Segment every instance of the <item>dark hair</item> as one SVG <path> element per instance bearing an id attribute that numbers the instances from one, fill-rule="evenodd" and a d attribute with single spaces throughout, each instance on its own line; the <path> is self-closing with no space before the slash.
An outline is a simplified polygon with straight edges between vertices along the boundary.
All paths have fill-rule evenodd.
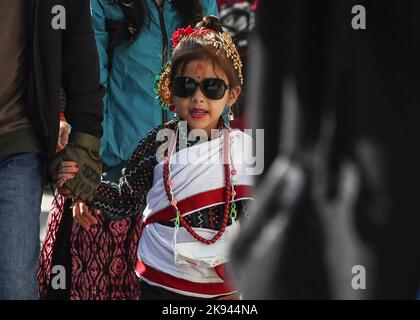
<path id="1" fill-rule="evenodd" d="M 213 16 L 203 16 L 202 19 L 195 24 L 194 28 L 199 30 L 208 29 L 221 33 L 225 32 L 224 31 L 222 25 L 220 21 L 217 17 Z"/>
<path id="2" fill-rule="evenodd" d="M 203 14 L 201 5 L 199 0 L 172 0 L 172 4 L 181 15 L 181 26 L 185 27 L 189 25 L 194 25 L 203 18 Z"/>
<path id="3" fill-rule="evenodd" d="M 177 72 L 183 72 L 183 71 L 188 63 L 195 60 L 207 60 L 211 62 L 214 70 L 218 69 L 224 72 L 228 78 L 229 84 L 233 87 L 242 85 L 237 71 L 234 67 L 233 62 L 225 53 L 222 49 L 215 48 L 209 40 L 199 36 L 194 36 L 180 41 L 173 53 L 171 64 L 170 80 L 171 82 Z M 216 17 L 212 16 L 204 16 L 201 21 L 196 24 L 194 28 L 199 30 L 208 29 L 212 30 L 214 38 L 223 41 L 217 33 L 223 33 L 222 25 Z"/>

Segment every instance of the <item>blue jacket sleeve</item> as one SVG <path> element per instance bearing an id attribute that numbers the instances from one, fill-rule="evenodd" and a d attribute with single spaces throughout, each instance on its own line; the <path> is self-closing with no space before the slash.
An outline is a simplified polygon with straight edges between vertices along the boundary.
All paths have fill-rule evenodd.
<path id="1" fill-rule="evenodd" d="M 106 87 L 108 80 L 108 59 L 107 52 L 108 38 L 108 34 L 106 30 L 104 6 L 103 5 L 102 0 L 91 0 L 91 10 L 94 33 L 96 41 L 99 56 L 100 68 L 100 83 Z"/>
<path id="2" fill-rule="evenodd" d="M 218 16 L 218 12 L 217 1 L 215 0 L 202 0 L 201 3 L 202 3 L 203 15 L 206 16 L 212 15 L 214 16 Z"/>

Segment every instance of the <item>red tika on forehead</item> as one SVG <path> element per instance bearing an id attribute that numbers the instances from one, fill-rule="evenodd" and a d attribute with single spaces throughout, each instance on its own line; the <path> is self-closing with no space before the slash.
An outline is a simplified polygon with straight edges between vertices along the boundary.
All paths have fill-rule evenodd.
<path id="1" fill-rule="evenodd" d="M 205 67 L 205 65 L 201 62 L 199 62 L 196 66 L 196 71 L 202 71 Z"/>

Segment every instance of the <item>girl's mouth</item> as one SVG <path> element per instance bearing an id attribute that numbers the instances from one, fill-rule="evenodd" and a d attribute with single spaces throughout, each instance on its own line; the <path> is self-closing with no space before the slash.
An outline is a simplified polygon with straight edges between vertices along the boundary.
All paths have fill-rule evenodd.
<path id="1" fill-rule="evenodd" d="M 202 119 L 206 117 L 208 113 L 208 111 L 202 109 L 194 108 L 189 111 L 189 112 L 192 118 L 197 119 Z"/>

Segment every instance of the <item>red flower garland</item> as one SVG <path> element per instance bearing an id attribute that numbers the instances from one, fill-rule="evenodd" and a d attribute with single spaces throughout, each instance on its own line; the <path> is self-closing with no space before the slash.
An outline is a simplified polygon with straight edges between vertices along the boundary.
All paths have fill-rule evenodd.
<path id="1" fill-rule="evenodd" d="M 198 30 L 191 27 L 191 25 L 189 25 L 185 28 L 178 28 L 173 34 L 171 39 L 173 43 L 172 48 L 174 49 L 178 44 L 181 39 L 186 36 L 193 35 L 198 35 L 198 36 L 213 32 L 212 30 L 208 29 Z"/>

